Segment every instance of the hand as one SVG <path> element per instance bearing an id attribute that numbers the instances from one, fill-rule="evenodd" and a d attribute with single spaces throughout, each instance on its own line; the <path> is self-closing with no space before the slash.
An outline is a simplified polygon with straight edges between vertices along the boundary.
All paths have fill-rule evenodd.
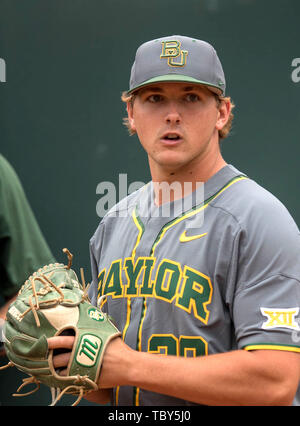
<path id="1" fill-rule="evenodd" d="M 98 382 L 99 389 L 106 389 L 121 385 L 127 384 L 127 376 L 132 358 L 132 356 L 135 352 L 124 343 L 120 337 L 114 339 L 107 345 L 102 362 L 101 373 Z M 49 349 L 66 349 L 66 352 L 53 356 L 53 365 L 55 369 L 60 369 L 59 374 L 63 376 L 67 375 L 67 368 L 73 346 L 75 340 L 75 336 L 57 336 L 48 338 L 48 345 Z"/>
<path id="2" fill-rule="evenodd" d="M 66 376 L 67 372 L 67 367 L 70 359 L 70 355 L 75 339 L 73 336 L 56 336 L 47 339 L 48 343 L 48 347 L 50 350 L 59 349 L 67 349 L 68 351 L 61 354 L 55 355 L 53 358 L 53 364 L 55 369 L 60 368 L 64 368 L 58 373 L 63 376 Z M 91 402 L 102 404 L 106 404 L 110 402 L 111 394 L 110 389 L 105 389 L 97 391 L 91 392 L 83 397 Z"/>

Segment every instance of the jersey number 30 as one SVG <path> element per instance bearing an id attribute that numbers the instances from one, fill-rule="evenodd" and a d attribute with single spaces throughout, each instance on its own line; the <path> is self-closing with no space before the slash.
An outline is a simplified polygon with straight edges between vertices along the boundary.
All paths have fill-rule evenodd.
<path id="1" fill-rule="evenodd" d="M 148 352 L 158 354 L 172 355 L 188 357 L 195 357 L 203 355 L 207 355 L 207 343 L 202 337 L 194 336 L 182 336 L 181 335 L 179 339 L 171 334 L 157 334 L 150 337 L 148 345 Z"/>

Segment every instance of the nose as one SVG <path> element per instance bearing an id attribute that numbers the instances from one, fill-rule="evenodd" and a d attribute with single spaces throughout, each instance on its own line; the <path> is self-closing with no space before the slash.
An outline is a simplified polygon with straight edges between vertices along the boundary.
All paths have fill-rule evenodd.
<path id="1" fill-rule="evenodd" d="M 168 106 L 165 118 L 167 124 L 179 124 L 181 121 L 181 116 L 177 106 L 174 102 L 170 102 L 169 104 L 168 102 Z"/>

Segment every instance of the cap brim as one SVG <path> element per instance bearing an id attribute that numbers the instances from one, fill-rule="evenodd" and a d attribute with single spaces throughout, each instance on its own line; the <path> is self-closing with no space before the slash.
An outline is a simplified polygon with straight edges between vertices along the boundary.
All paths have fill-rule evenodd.
<path id="1" fill-rule="evenodd" d="M 168 74 L 152 78 L 136 86 L 129 90 L 128 91 L 127 93 L 130 94 L 139 89 L 145 86 L 156 83 L 165 82 L 183 82 L 199 84 L 206 86 L 208 89 L 217 94 L 222 94 L 223 92 L 222 88 L 215 86 L 210 83 L 204 81 L 198 80 L 192 77 L 179 74 Z"/>

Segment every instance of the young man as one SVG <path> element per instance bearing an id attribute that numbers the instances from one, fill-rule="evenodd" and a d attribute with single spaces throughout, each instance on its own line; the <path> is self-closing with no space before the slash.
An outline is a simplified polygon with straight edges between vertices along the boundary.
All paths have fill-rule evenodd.
<path id="1" fill-rule="evenodd" d="M 113 388 L 112 404 L 127 405 L 263 405 L 300 404 L 296 394 L 300 377 L 300 348 L 298 343 L 300 292 L 300 238 L 298 228 L 283 205 L 272 195 L 224 160 L 220 150 L 220 138 L 232 117 L 230 98 L 225 98 L 225 80 L 221 64 L 213 47 L 202 41 L 181 36 L 171 36 L 147 42 L 138 49 L 131 74 L 130 89 L 126 95 L 128 117 L 127 124 L 132 134 L 136 132 L 148 156 L 152 182 L 122 201 L 104 217 L 91 240 L 91 258 L 93 278 L 90 294 L 93 304 L 102 295 L 107 295 L 103 307 L 113 318 L 123 335 L 110 343 L 105 354 L 99 385 L 102 390 L 88 395 L 89 399 L 101 403 L 109 401 L 109 389 Z M 72 347 L 72 337 L 49 339 L 50 348 L 68 344 Z M 67 354 L 56 356 L 55 366 L 66 366 Z"/>

